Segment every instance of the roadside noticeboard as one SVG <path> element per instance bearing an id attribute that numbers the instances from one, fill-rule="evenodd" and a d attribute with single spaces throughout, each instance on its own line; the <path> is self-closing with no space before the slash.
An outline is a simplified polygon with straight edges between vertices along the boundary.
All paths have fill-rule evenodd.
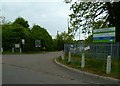
<path id="1" fill-rule="evenodd" d="M 41 47 L 41 40 L 35 40 L 35 47 Z"/>
<path id="2" fill-rule="evenodd" d="M 100 42 L 107 43 L 111 42 L 114 43 L 115 41 L 115 27 L 111 27 L 107 28 L 97 29 L 93 31 L 93 42 Z"/>
<path id="3" fill-rule="evenodd" d="M 15 44 L 15 48 L 20 48 L 20 44 Z"/>

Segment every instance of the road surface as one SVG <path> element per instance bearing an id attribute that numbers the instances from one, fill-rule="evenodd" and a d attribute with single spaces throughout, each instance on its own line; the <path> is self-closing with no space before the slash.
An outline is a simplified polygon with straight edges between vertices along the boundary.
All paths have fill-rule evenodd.
<path id="1" fill-rule="evenodd" d="M 3 84 L 92 84 L 90 83 L 95 84 L 111 84 L 109 83 L 113 84 L 118 83 L 118 82 L 110 80 L 103 79 L 89 76 L 90 75 L 86 75 L 75 72 L 62 67 L 58 65 L 54 62 L 54 58 L 60 56 L 61 53 L 59 52 L 49 52 L 51 53 L 39 54 L 31 54 L 13 55 L 3 55 L 2 58 L 3 62 L 2 69 L 3 67 L 2 74 L 2 80 Z"/>

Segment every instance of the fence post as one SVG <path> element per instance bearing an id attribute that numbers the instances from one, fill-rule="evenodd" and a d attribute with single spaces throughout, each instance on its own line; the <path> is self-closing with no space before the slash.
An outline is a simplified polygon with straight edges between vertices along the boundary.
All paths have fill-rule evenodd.
<path id="1" fill-rule="evenodd" d="M 71 51 L 69 51 L 68 63 L 69 62 L 71 62 Z"/>
<path id="2" fill-rule="evenodd" d="M 107 59 L 106 72 L 107 74 L 111 72 L 111 56 L 108 56 Z"/>
<path id="3" fill-rule="evenodd" d="M 22 53 L 22 49 L 20 47 L 20 53 Z"/>
<path id="4" fill-rule="evenodd" d="M 14 53 L 14 48 L 12 48 L 12 53 Z"/>
<path id="5" fill-rule="evenodd" d="M 84 68 L 85 66 L 85 56 L 83 52 L 82 57 L 81 64 L 81 68 Z"/>
<path id="6" fill-rule="evenodd" d="M 3 52 L 3 48 L 1 48 L 1 52 Z"/>

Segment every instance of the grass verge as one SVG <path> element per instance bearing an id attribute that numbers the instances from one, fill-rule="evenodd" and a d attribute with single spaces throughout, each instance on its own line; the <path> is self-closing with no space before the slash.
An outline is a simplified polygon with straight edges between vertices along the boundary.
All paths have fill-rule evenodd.
<path id="1" fill-rule="evenodd" d="M 48 53 L 48 51 L 44 52 L 45 51 L 37 51 L 31 52 L 33 51 L 29 52 L 24 52 L 22 53 L 18 52 L 14 52 L 14 53 L 10 51 L 5 51 L 0 54 L 5 55 L 9 54 L 8 55 L 21 54 L 41 54 Z"/>
<path id="2" fill-rule="evenodd" d="M 85 60 L 85 67 L 83 68 L 81 68 L 81 57 L 77 55 L 72 55 L 71 58 L 71 62 L 68 62 L 68 55 L 65 55 L 64 59 L 63 61 L 61 57 L 57 58 L 57 61 L 69 67 L 70 67 L 83 71 L 89 72 L 95 74 L 97 74 L 103 76 L 112 77 L 118 79 L 120 79 L 120 67 L 119 69 L 120 65 L 118 60 L 112 60 L 112 62 L 111 73 L 107 74 L 106 73 L 106 59 L 102 59 L 90 58 L 86 57 Z"/>

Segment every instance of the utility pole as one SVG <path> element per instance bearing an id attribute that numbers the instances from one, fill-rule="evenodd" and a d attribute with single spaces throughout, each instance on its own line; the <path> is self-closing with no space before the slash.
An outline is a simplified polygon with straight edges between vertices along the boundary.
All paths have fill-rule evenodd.
<path id="1" fill-rule="evenodd" d="M 79 29 L 79 42 L 80 40 L 80 33 L 81 35 L 80 30 L 80 26 Z"/>
<path id="2" fill-rule="evenodd" d="M 69 32 L 69 18 L 67 19 L 68 25 L 68 34 Z"/>

